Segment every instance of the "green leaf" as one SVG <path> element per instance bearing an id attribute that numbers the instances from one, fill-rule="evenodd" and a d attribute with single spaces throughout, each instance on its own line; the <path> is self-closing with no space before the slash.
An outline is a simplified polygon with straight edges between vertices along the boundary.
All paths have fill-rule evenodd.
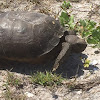
<path id="1" fill-rule="evenodd" d="M 81 26 L 85 27 L 86 25 L 86 24 L 85 20 L 80 20 L 79 22 Z"/>
<path id="2" fill-rule="evenodd" d="M 64 12 L 62 12 L 60 17 L 64 18 L 67 22 L 69 18 L 69 17 L 68 13 Z"/>
<path id="3" fill-rule="evenodd" d="M 69 19 L 69 24 L 73 24 L 74 22 L 74 16 L 70 16 Z"/>
<path id="4" fill-rule="evenodd" d="M 69 18 L 69 17 L 68 13 L 64 12 L 62 12 L 60 17 L 59 18 L 60 22 L 62 26 L 65 26 L 65 24 L 68 24 Z"/>
<path id="5" fill-rule="evenodd" d="M 96 29 L 100 32 L 100 25 L 99 27 L 98 25 Z"/>
<path id="6" fill-rule="evenodd" d="M 70 3 L 71 2 L 68 2 L 64 1 L 61 7 L 64 11 L 65 10 L 68 9 L 72 7 Z"/>
<path id="7" fill-rule="evenodd" d="M 90 38 L 87 38 L 87 42 L 90 44 L 97 44 L 99 42 L 92 37 L 88 37 Z"/>
<path id="8" fill-rule="evenodd" d="M 70 29 L 74 29 L 75 26 L 74 21 L 74 16 L 71 16 L 69 19 L 69 20 L 68 24 Z"/>
<path id="9" fill-rule="evenodd" d="M 83 37 L 87 37 L 93 34 L 91 33 L 93 32 L 89 31 L 85 32 L 85 31 L 81 34 L 83 34 Z"/>
<path id="10" fill-rule="evenodd" d="M 96 29 L 94 29 L 92 34 L 92 38 L 93 36 L 99 43 L 100 41 L 100 31 L 99 31 Z"/>
<path id="11" fill-rule="evenodd" d="M 92 21 L 89 20 L 88 22 L 91 26 L 91 28 L 94 28 L 96 26 L 96 22 Z"/>

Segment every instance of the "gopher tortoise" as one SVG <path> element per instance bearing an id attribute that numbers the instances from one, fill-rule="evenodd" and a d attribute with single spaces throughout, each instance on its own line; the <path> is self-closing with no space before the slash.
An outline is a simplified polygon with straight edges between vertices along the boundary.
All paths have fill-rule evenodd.
<path id="1" fill-rule="evenodd" d="M 44 14 L 39 13 L 35 12 L 16 11 L 8 11 L 10 12 L 6 12 L 0 13 L 0 57 L 5 59 L 21 61 L 37 63 L 49 60 L 51 58 L 56 58 L 53 68 L 53 71 L 57 69 L 60 63 L 65 55 L 68 55 L 73 52 L 78 53 L 83 51 L 86 47 L 86 42 L 75 35 L 73 31 L 69 31 L 63 32 L 63 30 L 60 25 L 58 21 L 51 17 Z"/>

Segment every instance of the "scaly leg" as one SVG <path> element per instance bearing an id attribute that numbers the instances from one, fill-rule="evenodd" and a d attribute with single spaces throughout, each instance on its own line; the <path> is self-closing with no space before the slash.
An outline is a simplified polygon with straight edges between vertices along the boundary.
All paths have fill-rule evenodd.
<path id="1" fill-rule="evenodd" d="M 70 44 L 66 42 L 65 41 L 62 45 L 62 49 L 56 59 L 54 64 L 52 72 L 53 71 L 55 71 L 59 66 L 60 62 L 66 53 L 69 49 L 70 48 Z"/>

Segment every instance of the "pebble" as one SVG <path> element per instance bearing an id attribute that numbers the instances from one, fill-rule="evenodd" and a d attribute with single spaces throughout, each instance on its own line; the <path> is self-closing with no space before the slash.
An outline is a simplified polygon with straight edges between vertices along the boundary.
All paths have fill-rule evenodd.
<path id="1" fill-rule="evenodd" d="M 77 94 L 80 94 L 78 95 L 82 94 L 82 91 L 77 91 Z"/>
<path id="2" fill-rule="evenodd" d="M 97 65 L 98 63 L 98 61 L 96 60 L 92 60 L 94 61 L 90 62 L 90 65 Z"/>
<path id="3" fill-rule="evenodd" d="M 31 93 L 27 92 L 24 94 L 28 97 L 32 97 L 35 96 Z"/>

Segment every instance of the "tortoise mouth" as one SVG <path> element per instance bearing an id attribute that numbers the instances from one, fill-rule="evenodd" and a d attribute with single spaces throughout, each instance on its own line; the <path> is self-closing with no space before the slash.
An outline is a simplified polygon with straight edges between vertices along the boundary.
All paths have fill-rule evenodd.
<path id="1" fill-rule="evenodd" d="M 85 49 L 87 46 L 88 45 L 84 43 L 80 44 L 82 43 L 76 43 L 78 44 L 73 44 L 71 47 L 71 52 L 74 53 L 80 53 L 85 50 Z"/>

